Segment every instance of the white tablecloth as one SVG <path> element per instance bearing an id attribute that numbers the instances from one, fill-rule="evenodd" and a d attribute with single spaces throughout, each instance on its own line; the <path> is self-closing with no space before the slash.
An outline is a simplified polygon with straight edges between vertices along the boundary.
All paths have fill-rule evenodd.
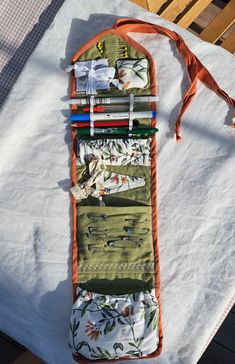
<path id="1" fill-rule="evenodd" d="M 180 33 L 190 48 L 208 68 L 222 87 L 235 98 L 235 58 L 223 49 L 201 41 L 193 35 L 125 0 L 67 0 L 30 58 L 0 114 L 0 187 L 0 225 L 0 329 L 21 343 L 49 364 L 73 364 L 67 344 L 68 325 L 72 302 L 71 277 L 71 212 L 69 192 L 70 178 L 71 136 L 65 120 L 70 111 L 62 98 L 68 94 L 68 76 L 63 70 L 64 63 L 68 64 L 76 50 L 98 32 L 112 25 L 115 19 L 122 16 L 134 17 L 168 27 Z M 160 251 L 164 342 L 162 356 L 150 363 L 169 364 L 193 364 L 197 362 L 221 320 L 231 306 L 234 289 L 234 230 L 235 200 L 234 179 L 235 130 L 228 127 L 234 111 L 222 100 L 199 82 L 197 96 L 183 118 L 182 129 L 182 141 L 177 145 L 174 138 L 174 124 L 188 80 L 187 73 L 174 44 L 162 36 L 131 34 L 154 54 L 156 62 L 158 87 L 160 98 L 158 116 L 158 195 L 159 221 L 159 247 Z M 143 360 L 143 364 L 151 361 Z"/>

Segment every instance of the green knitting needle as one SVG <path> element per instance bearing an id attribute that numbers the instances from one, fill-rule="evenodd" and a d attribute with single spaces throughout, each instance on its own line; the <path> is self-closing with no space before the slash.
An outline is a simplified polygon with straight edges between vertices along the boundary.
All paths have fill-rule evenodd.
<path id="1" fill-rule="evenodd" d="M 129 128 L 118 127 L 102 128 L 94 128 L 94 134 L 113 134 L 130 135 L 128 134 L 135 135 L 140 135 L 153 134 L 159 131 L 159 129 L 151 127 L 146 127 L 144 126 L 140 128 L 134 128 L 136 129 L 129 130 Z M 77 134 L 80 135 L 90 135 L 90 128 L 77 128 Z"/>

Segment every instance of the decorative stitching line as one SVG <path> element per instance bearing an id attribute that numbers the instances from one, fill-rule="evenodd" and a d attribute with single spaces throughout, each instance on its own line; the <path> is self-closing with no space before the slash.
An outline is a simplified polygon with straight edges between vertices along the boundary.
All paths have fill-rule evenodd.
<path id="1" fill-rule="evenodd" d="M 103 263 L 99 264 L 96 264 L 92 265 L 86 264 L 79 267 L 80 273 L 85 272 L 102 270 L 106 271 L 111 270 L 119 271 L 124 270 L 129 270 L 148 271 L 153 271 L 154 269 L 154 263 L 138 263 L 140 264 L 134 263 Z"/>

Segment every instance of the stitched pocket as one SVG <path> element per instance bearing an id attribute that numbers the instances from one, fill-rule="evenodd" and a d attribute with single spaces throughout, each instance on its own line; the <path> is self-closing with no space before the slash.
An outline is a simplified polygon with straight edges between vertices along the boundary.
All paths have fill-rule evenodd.
<path id="1" fill-rule="evenodd" d="M 112 293 L 119 285 L 117 279 L 129 278 L 133 280 L 145 281 L 146 283 L 153 282 L 154 272 L 154 257 L 152 235 L 152 226 L 151 207 L 145 206 L 113 207 L 87 206 L 79 206 L 77 219 L 78 227 L 78 249 L 79 253 L 78 260 L 78 272 L 80 282 L 85 282 L 91 280 L 107 280 L 103 286 L 108 286 Z M 136 288 L 136 282 L 130 280 L 128 283 L 131 289 Z"/>
<path id="2" fill-rule="evenodd" d="M 148 60 L 145 58 L 141 59 L 121 59 L 117 61 L 117 66 L 120 88 L 120 89 L 125 90 L 132 88 L 136 88 L 143 89 L 147 87 L 148 83 L 149 74 L 148 65 Z"/>
<path id="3" fill-rule="evenodd" d="M 110 206 L 151 205 L 151 185 L 150 150 L 151 138 L 146 139 L 111 139 L 89 140 L 78 140 L 77 177 L 77 186 L 78 192 L 76 198 L 79 204 L 88 206 L 99 205 L 99 200 L 103 199 L 104 205 Z"/>
<path id="4" fill-rule="evenodd" d="M 77 292 L 78 297 L 73 306 L 70 324 L 69 345 L 75 356 L 84 357 L 91 360 L 103 359 L 134 358 L 144 357 L 154 352 L 157 348 L 159 340 L 157 327 L 158 321 L 158 304 L 153 291 L 155 290 L 122 295 L 106 295 L 89 292 L 78 287 Z"/>

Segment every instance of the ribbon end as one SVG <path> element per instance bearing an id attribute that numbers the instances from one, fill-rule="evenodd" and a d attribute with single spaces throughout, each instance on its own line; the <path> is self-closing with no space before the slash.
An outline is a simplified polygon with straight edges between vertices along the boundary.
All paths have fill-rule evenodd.
<path id="1" fill-rule="evenodd" d="M 176 134 L 176 142 L 179 143 L 179 141 L 183 138 L 178 134 Z"/>

